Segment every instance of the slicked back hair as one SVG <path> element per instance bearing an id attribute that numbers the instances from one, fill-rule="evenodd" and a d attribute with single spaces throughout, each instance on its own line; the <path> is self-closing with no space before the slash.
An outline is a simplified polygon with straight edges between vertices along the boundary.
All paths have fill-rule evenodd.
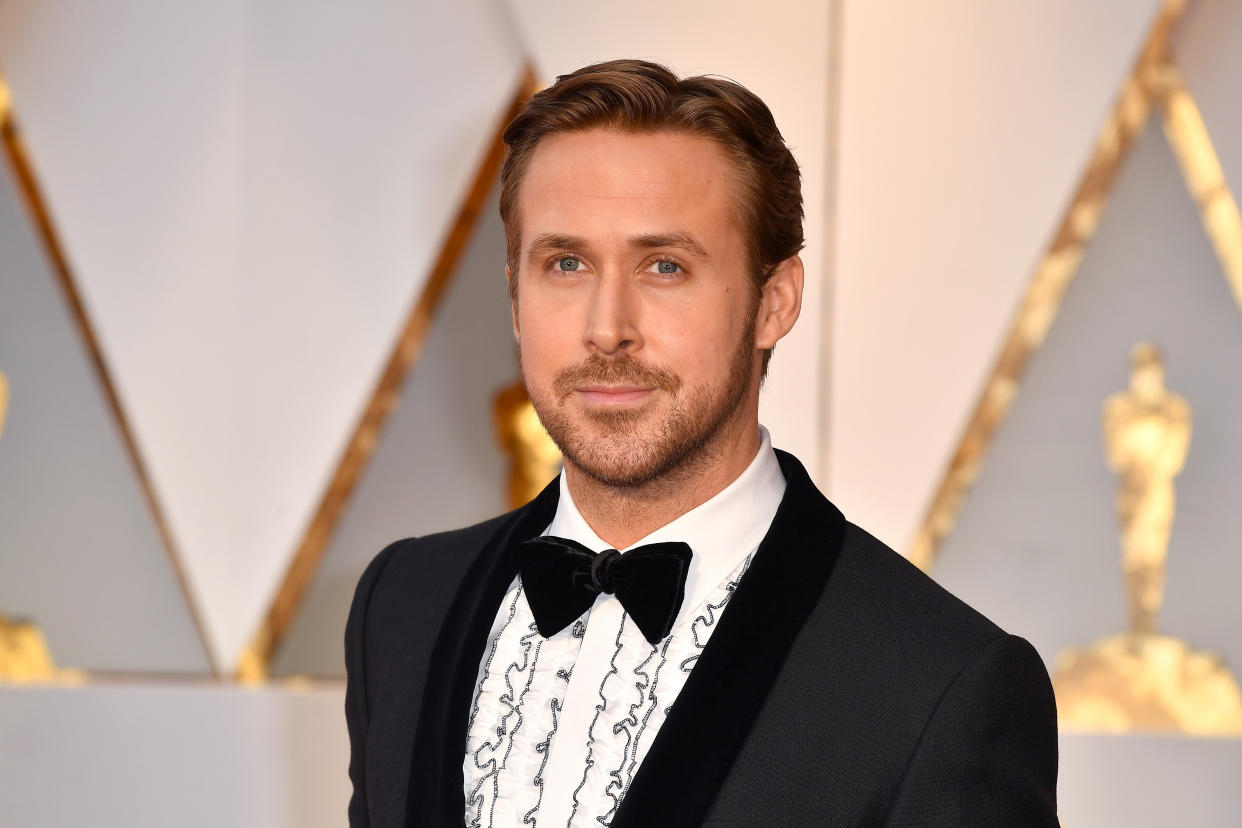
<path id="1" fill-rule="evenodd" d="M 591 65 L 559 77 L 556 83 L 531 97 L 502 134 L 507 150 L 501 173 L 500 211 L 506 233 L 511 295 L 516 302 L 521 242 L 517 204 L 521 184 L 538 143 L 550 135 L 602 128 L 635 133 L 674 133 L 701 136 L 717 143 L 735 169 L 738 188 L 739 221 L 746 238 L 756 308 L 761 289 L 781 262 L 799 252 L 804 244 L 800 170 L 763 101 L 738 83 L 714 76 L 679 77 L 662 65 L 642 60 L 615 60 Z M 770 349 L 763 356 L 764 374 L 771 355 Z"/>

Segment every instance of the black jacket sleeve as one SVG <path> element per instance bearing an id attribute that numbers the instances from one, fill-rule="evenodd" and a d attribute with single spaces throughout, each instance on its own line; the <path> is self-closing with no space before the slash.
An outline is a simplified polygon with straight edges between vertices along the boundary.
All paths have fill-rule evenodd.
<path id="1" fill-rule="evenodd" d="M 1046 669 L 1031 644 L 1015 636 L 1001 635 L 988 644 L 963 668 L 941 697 L 919 740 L 887 818 L 887 826 L 961 826 L 966 825 L 1057 826 L 1056 787 L 1058 755 L 1055 700 Z"/>
<path id="2" fill-rule="evenodd" d="M 366 657 L 366 619 L 371 594 L 384 568 L 397 546 L 393 544 L 381 551 L 366 568 L 356 588 L 345 630 L 345 661 L 347 680 L 345 699 L 345 713 L 350 743 L 349 775 L 352 785 L 352 793 L 348 809 L 350 828 L 366 828 L 370 825 L 367 790 L 368 689 Z"/>

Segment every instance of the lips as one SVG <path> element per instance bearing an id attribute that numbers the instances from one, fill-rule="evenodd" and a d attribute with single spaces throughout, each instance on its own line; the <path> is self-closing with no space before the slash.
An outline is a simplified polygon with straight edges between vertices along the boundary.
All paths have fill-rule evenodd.
<path id="1" fill-rule="evenodd" d="M 590 385 L 576 389 L 577 393 L 583 397 L 588 402 L 600 405 L 624 405 L 644 401 L 654 392 L 655 388 L 627 385 Z"/>

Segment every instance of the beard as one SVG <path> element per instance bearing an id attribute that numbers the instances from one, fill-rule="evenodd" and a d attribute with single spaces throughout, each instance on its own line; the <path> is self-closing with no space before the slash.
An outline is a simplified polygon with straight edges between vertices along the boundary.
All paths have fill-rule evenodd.
<path id="1" fill-rule="evenodd" d="M 666 369 L 644 363 L 628 353 L 606 358 L 595 353 L 576 365 L 556 373 L 549 393 L 530 385 L 522 368 L 522 377 L 533 405 L 547 432 L 569 463 L 601 484 L 620 489 L 633 489 L 689 472 L 721 452 L 715 441 L 746 400 L 756 359 L 754 348 L 755 318 L 754 314 L 731 357 L 726 375 L 720 382 L 684 390 L 681 378 Z M 636 409 L 595 409 L 571 415 L 565 403 L 577 388 L 598 383 L 654 388 L 670 397 L 671 404 L 659 422 L 652 422 L 653 415 L 646 406 Z"/>

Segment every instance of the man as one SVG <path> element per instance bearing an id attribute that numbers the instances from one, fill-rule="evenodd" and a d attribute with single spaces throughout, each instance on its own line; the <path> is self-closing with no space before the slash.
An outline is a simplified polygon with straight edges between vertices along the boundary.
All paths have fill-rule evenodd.
<path id="1" fill-rule="evenodd" d="M 774 450 L 758 421 L 758 393 L 771 351 L 799 316 L 803 281 L 799 171 L 765 104 L 738 84 L 706 77 L 679 79 L 662 67 L 636 60 L 584 67 L 533 98 L 508 128 L 500 205 L 508 240 L 508 277 L 524 381 L 541 420 L 564 453 L 564 472 L 528 506 L 468 529 L 394 543 L 379 554 L 360 579 L 346 632 L 353 826 L 478 825 L 1055 825 L 1056 736 L 1054 703 L 1045 667 L 1029 644 L 998 629 L 845 518 L 819 493 L 796 458 Z"/>

